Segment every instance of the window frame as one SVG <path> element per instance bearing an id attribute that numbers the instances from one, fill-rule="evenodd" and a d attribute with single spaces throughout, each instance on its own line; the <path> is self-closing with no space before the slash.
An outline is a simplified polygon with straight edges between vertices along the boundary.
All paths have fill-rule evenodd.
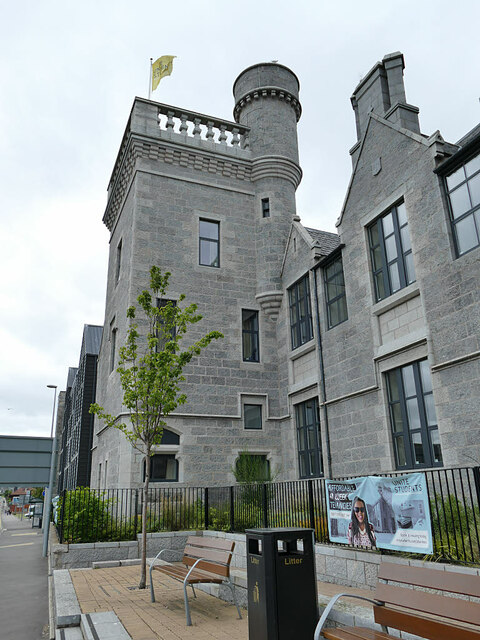
<path id="1" fill-rule="evenodd" d="M 262 218 L 270 218 L 271 216 L 270 201 L 270 197 L 266 197 L 261 199 L 261 204 Z"/>
<path id="2" fill-rule="evenodd" d="M 288 290 L 291 346 L 292 351 L 312 340 L 314 336 L 310 292 L 310 287 L 309 272 L 294 283 Z M 301 315 L 302 301 L 304 301 L 306 312 L 304 316 Z M 305 284 L 302 295 L 300 295 L 302 282 Z M 304 331 L 304 337 L 302 334 L 302 327 Z"/>
<path id="3" fill-rule="evenodd" d="M 259 314 L 258 310 L 250 309 L 242 309 L 242 358 L 243 362 L 259 363 L 260 361 L 259 327 Z M 251 344 L 253 345 L 251 357 L 246 357 L 245 341 L 247 336 L 250 336 Z M 254 324 L 253 328 L 246 328 L 244 323 L 249 322 L 250 318 L 245 318 L 246 314 L 253 314 Z"/>
<path id="4" fill-rule="evenodd" d="M 150 477 L 150 482 L 179 482 L 179 462 L 177 458 L 175 453 L 169 452 L 156 452 L 151 456 Z M 154 458 L 158 457 L 173 459 L 175 462 L 175 478 L 157 478 L 153 476 L 154 462 Z M 146 463 L 144 458 L 143 463 L 143 481 L 145 481 Z M 167 466 L 165 466 L 165 471 L 167 471 Z"/>
<path id="5" fill-rule="evenodd" d="M 426 397 L 431 396 L 433 401 L 433 391 L 431 387 L 431 371 L 427 358 L 401 366 L 385 372 L 387 399 L 387 407 L 391 432 L 396 470 L 406 470 L 436 467 L 443 467 L 443 457 L 440 446 L 440 460 L 435 462 L 434 445 L 432 438 L 432 432 L 439 433 L 435 411 L 435 421 L 433 425 L 428 425 L 428 413 Z M 412 366 L 415 393 L 408 393 L 405 387 L 403 371 Z M 411 415 L 415 411 L 409 412 L 409 402 L 416 400 L 415 406 L 418 413 L 419 427 L 411 427 Z M 422 447 L 423 462 L 416 463 L 415 448 L 415 437 L 420 434 L 420 443 Z M 425 382 L 422 377 L 422 362 L 428 367 L 430 389 L 425 389 Z M 399 457 L 399 446 L 397 441 L 403 440 L 403 451 L 405 458 L 405 463 L 401 464 Z M 392 388 L 392 382 L 394 378 L 399 398 L 395 400 Z M 397 420 L 401 419 L 401 429 L 396 430 Z M 399 406 L 400 414 L 395 415 L 395 405 Z"/>
<path id="6" fill-rule="evenodd" d="M 111 373 L 115 370 L 116 350 L 117 328 L 115 325 L 115 318 L 113 318 L 110 324 L 110 352 L 109 369 L 109 373 Z"/>
<path id="7" fill-rule="evenodd" d="M 299 479 L 306 479 L 320 477 L 324 477 L 323 456 L 319 405 L 317 397 L 313 397 L 294 405 L 296 437 L 296 443 L 298 458 Z M 314 405 L 311 408 L 313 417 L 313 421 L 309 421 L 308 416 L 308 404 Z M 310 442 L 309 432 L 312 436 L 312 442 Z M 305 446 L 302 447 L 302 439 Z M 313 443 L 313 447 L 308 445 Z"/>
<path id="8" fill-rule="evenodd" d="M 341 252 L 336 255 L 323 266 L 323 276 L 324 286 L 327 317 L 327 328 L 331 329 L 348 320 L 348 310 L 346 298 L 346 294 L 342 254 Z M 341 273 L 342 284 L 336 286 L 343 287 L 343 293 L 342 293 L 329 299 L 329 284 Z M 332 315 L 331 311 L 334 305 L 341 301 L 343 298 L 344 300 L 345 317 L 334 323 L 332 320 Z M 340 263 L 340 269 L 337 269 L 333 274 L 333 276 L 327 277 L 327 271 L 337 263 Z"/>
<path id="9" fill-rule="evenodd" d="M 446 173 L 442 178 L 448 205 L 448 209 L 454 244 L 456 258 L 463 256 L 480 247 L 480 202 L 473 206 L 473 202 L 470 183 L 475 179 L 479 179 L 480 173 L 480 167 L 471 175 L 467 177 L 466 167 L 470 162 L 480 156 L 479 150 L 454 166 L 454 168 Z M 475 232 L 477 237 L 477 241 L 475 245 L 464 251 L 460 251 L 457 226 L 461 223 L 471 218 Z M 461 190 L 465 185 L 470 203 L 470 208 L 456 216 L 455 215 L 451 197 L 452 194 Z M 449 189 L 448 180 L 450 178 L 463 168 L 463 179 Z"/>
<path id="10" fill-rule="evenodd" d="M 249 402 L 243 404 L 243 425 L 245 430 L 263 430 L 263 413 L 262 404 Z M 260 421 L 259 426 L 247 426 L 247 407 L 256 407 L 259 411 L 259 417 Z"/>
<path id="11" fill-rule="evenodd" d="M 370 263 L 374 289 L 375 301 L 378 302 L 387 298 L 416 281 L 415 267 L 413 261 L 413 253 L 405 204 L 401 200 L 367 226 L 368 245 L 370 257 Z M 392 259 L 388 258 L 387 242 L 393 237 L 396 254 Z M 392 283 L 391 269 L 395 264 L 397 268 L 399 285 L 396 289 Z M 385 229 L 385 221 L 391 214 L 392 220 L 392 232 Z M 402 234 L 403 229 L 407 230 L 409 247 L 405 249 Z M 411 266 L 414 278 L 409 281 L 408 274 L 408 262 L 411 256 Z M 398 212 L 400 207 L 404 207 L 405 222 L 401 223 Z M 384 295 L 381 295 L 379 286 L 380 276 L 383 283 Z M 376 254 L 380 259 L 380 264 L 376 266 Z M 374 230 L 376 230 L 377 239 L 374 238 Z"/>
<path id="12" fill-rule="evenodd" d="M 199 220 L 199 266 L 203 266 L 213 268 L 220 268 L 220 221 L 201 217 Z M 216 244 L 216 264 L 202 262 L 202 247 L 205 243 L 212 244 Z M 201 224 L 202 222 L 217 226 L 216 227 L 217 231 L 217 238 L 212 238 L 201 235 Z"/>
<path id="13" fill-rule="evenodd" d="M 235 470 L 238 470 L 238 464 L 242 457 L 260 458 L 264 464 L 266 473 L 263 478 L 258 478 L 252 481 L 255 483 L 266 483 L 270 482 L 272 477 L 271 466 L 268 453 L 249 452 L 244 451 L 239 453 L 235 461 Z"/>
<path id="14" fill-rule="evenodd" d="M 115 284 L 117 284 L 120 278 L 121 265 L 122 253 L 123 241 L 121 238 L 116 249 L 116 255 L 115 276 Z"/>

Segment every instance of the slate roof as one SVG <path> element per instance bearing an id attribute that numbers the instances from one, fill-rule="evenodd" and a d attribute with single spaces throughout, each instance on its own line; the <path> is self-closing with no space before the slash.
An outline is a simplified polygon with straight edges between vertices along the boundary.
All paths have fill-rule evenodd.
<path id="1" fill-rule="evenodd" d="M 461 147 L 465 147 L 466 145 L 480 136 L 480 124 L 478 124 L 470 131 L 461 138 L 461 139 L 456 142 L 457 145 Z"/>
<path id="2" fill-rule="evenodd" d="M 306 230 L 320 249 L 321 254 L 325 256 L 329 255 L 333 251 L 338 247 L 340 243 L 340 239 L 338 234 L 305 227 Z"/>

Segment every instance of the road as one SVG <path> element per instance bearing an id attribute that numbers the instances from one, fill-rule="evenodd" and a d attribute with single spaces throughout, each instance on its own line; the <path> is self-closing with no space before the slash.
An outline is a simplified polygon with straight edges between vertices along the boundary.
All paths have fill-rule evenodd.
<path id="1" fill-rule="evenodd" d="M 40 640 L 48 637 L 48 572 L 47 559 L 42 557 L 42 535 L 39 529 L 32 529 L 30 520 L 26 519 L 20 520 L 20 516 L 6 515 L 4 498 L 0 496 L 0 640 Z"/>

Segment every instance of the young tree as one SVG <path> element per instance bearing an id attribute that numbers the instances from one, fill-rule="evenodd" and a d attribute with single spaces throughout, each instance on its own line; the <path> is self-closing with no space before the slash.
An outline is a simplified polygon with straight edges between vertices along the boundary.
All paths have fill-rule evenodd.
<path id="1" fill-rule="evenodd" d="M 125 344 L 119 351 L 118 371 L 123 391 L 123 403 L 129 412 L 130 424 L 118 423 L 116 417 L 106 413 L 97 403 L 91 405 L 90 412 L 94 414 L 108 426 L 120 429 L 134 447 L 144 455 L 145 465 L 145 479 L 143 489 L 142 522 L 142 550 L 140 588 L 146 588 L 146 562 L 147 506 L 151 460 L 155 446 L 161 443 L 166 417 L 187 399 L 186 394 L 181 392 L 180 385 L 184 379 L 183 368 L 213 340 L 224 337 L 219 331 L 212 331 L 190 346 L 183 348 L 181 344 L 189 326 L 200 321 L 202 316 L 197 313 L 197 305 L 191 304 L 182 309 L 179 305 L 171 303 L 159 304 L 160 300 L 164 299 L 168 288 L 170 272 L 163 273 L 158 267 L 152 266 L 150 270 L 150 288 L 139 295 L 137 301 L 144 315 L 143 322 L 145 329 L 142 333 L 136 321 L 136 308 L 132 306 L 127 310 L 127 318 L 130 322 Z M 186 296 L 181 295 L 178 302 L 182 302 Z"/>

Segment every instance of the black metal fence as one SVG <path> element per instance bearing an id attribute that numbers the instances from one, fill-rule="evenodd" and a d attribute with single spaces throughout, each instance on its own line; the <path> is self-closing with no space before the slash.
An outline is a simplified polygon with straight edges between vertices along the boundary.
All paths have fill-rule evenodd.
<path id="1" fill-rule="evenodd" d="M 242 532 L 249 528 L 266 527 L 313 527 L 317 542 L 329 543 L 325 483 L 321 478 L 314 480 L 204 488 L 185 487 L 155 488 L 149 490 L 147 509 L 147 531 L 193 530 L 213 529 L 234 532 Z M 430 506 L 434 553 L 433 558 L 480 565 L 480 467 L 463 468 L 430 470 L 425 472 Z M 56 524 L 60 542 L 81 542 L 133 540 L 142 529 L 143 490 L 139 489 L 112 489 L 104 491 L 86 488 L 79 488 L 73 491 L 64 491 L 57 505 Z M 404 473 L 382 474 L 391 478 Z M 348 478 L 335 478 L 340 481 Z"/>

